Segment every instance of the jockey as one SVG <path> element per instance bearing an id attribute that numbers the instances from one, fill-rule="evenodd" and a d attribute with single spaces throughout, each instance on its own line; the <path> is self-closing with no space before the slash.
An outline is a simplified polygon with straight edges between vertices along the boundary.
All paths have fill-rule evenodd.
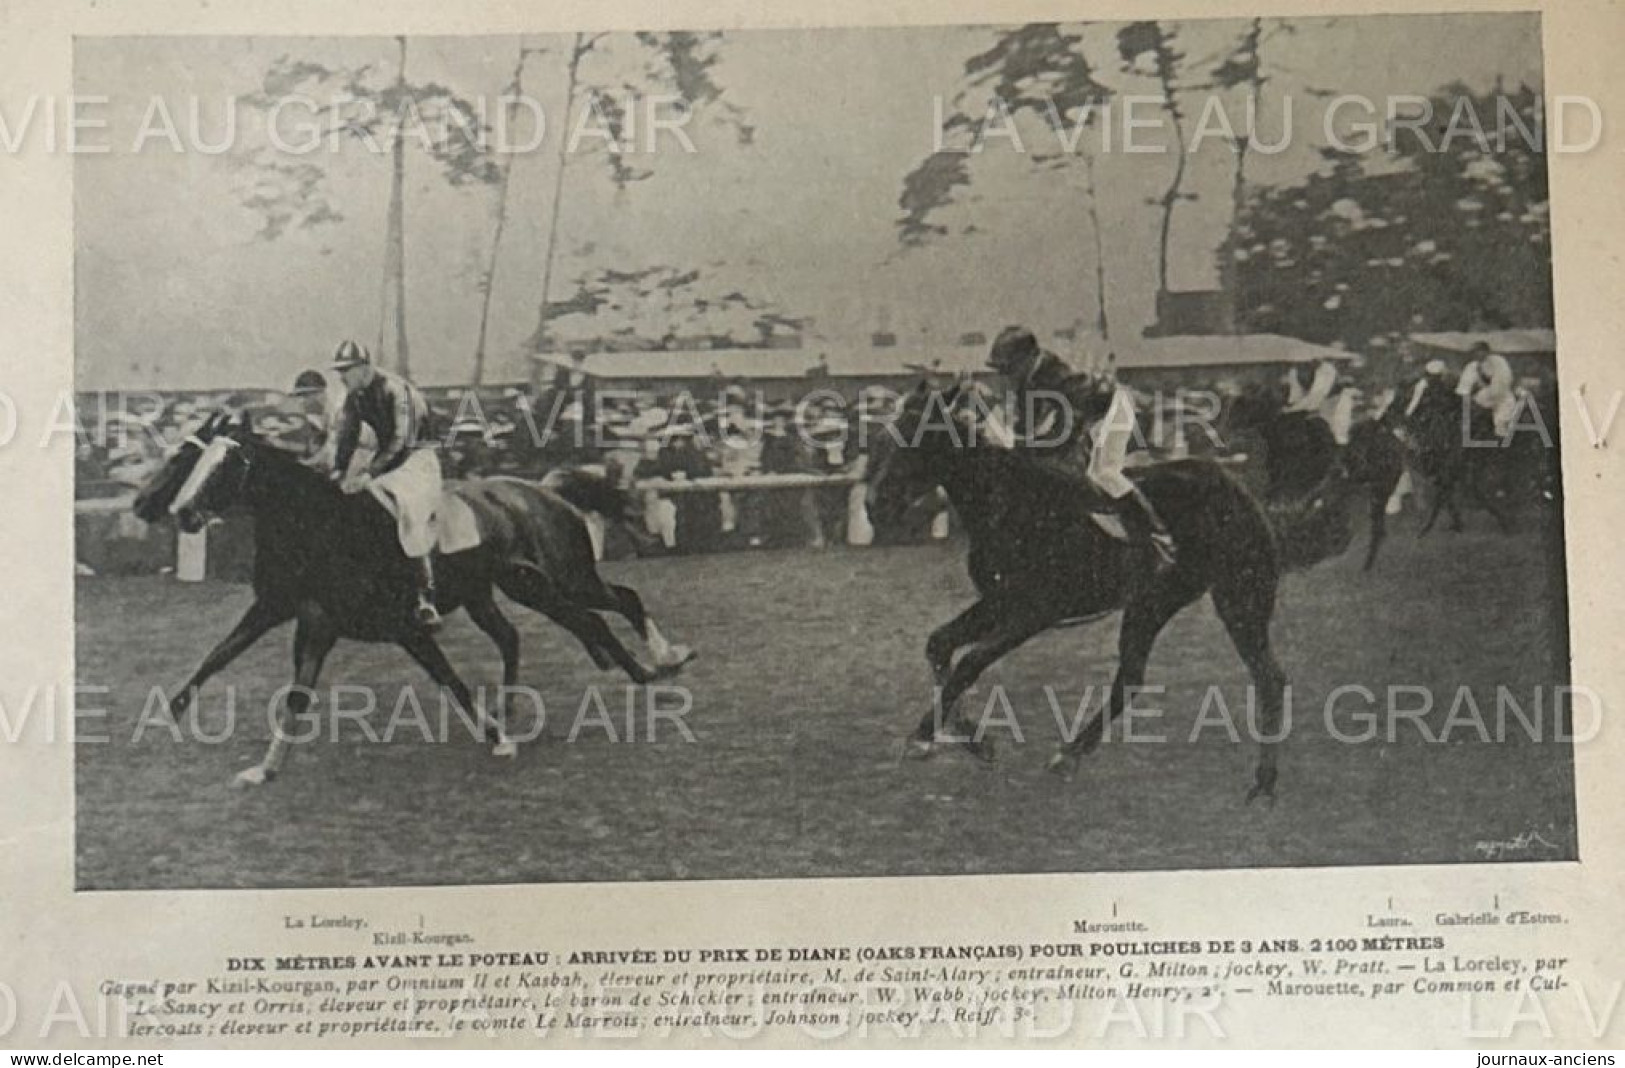
<path id="1" fill-rule="evenodd" d="M 1425 365 L 1423 377 L 1416 381 L 1404 414 L 1408 418 L 1414 415 L 1430 391 L 1441 396 L 1447 388 L 1448 365 L 1442 360 L 1434 358 Z"/>
<path id="2" fill-rule="evenodd" d="M 1363 399 L 1363 391 L 1349 379 L 1341 379 L 1334 400 L 1330 403 L 1329 414 L 1323 408 L 1323 417 L 1330 427 L 1335 442 L 1342 447 L 1349 444 L 1358 406 Z"/>
<path id="3" fill-rule="evenodd" d="M 1306 392 L 1299 374 L 1297 367 L 1291 367 L 1282 375 L 1282 382 L 1287 390 L 1286 406 L 1284 410 L 1290 411 L 1295 409 L 1302 401 Z"/>
<path id="4" fill-rule="evenodd" d="M 1309 389 L 1295 400 L 1290 402 L 1284 411 L 1295 412 L 1319 413 L 1332 395 L 1338 384 L 1339 377 L 1337 366 L 1328 359 L 1318 364 Z M 1296 374 L 1291 381 L 1296 382 Z"/>
<path id="5" fill-rule="evenodd" d="M 1119 517 L 1134 544 L 1151 548 L 1158 568 L 1174 563 L 1174 542 L 1153 505 L 1122 472 L 1136 424 L 1132 393 L 1105 375 L 1079 374 L 1051 352 L 1041 349 L 1034 334 L 1024 327 L 1012 326 L 1000 331 L 991 348 L 987 364 L 1009 382 L 1011 400 L 1016 404 L 1017 442 L 1051 431 L 1058 419 L 1065 438 L 1045 455 L 1034 455 L 1034 462 L 1086 493 L 1091 510 Z"/>
<path id="6" fill-rule="evenodd" d="M 1463 372 L 1457 391 L 1461 397 L 1471 397 L 1475 405 L 1492 413 L 1496 435 L 1505 436 L 1517 409 L 1518 400 L 1514 388 L 1514 374 L 1509 363 L 1503 355 L 1493 352 L 1487 343 L 1477 342 L 1470 353 L 1472 358 Z"/>
<path id="7" fill-rule="evenodd" d="M 343 385 L 323 371 L 310 369 L 299 373 L 288 395 L 295 404 L 297 413 L 307 424 L 309 431 L 303 438 L 303 457 L 307 463 L 322 470 L 331 470 L 336 443 L 326 429 L 336 424 L 338 411 L 342 407 L 344 396 Z"/>
<path id="8" fill-rule="evenodd" d="M 1292 400 L 1291 396 L 1282 413 L 1300 413 L 1319 417 L 1331 429 L 1335 443 L 1340 446 L 1348 444 L 1357 408 L 1362 398 L 1361 391 L 1350 378 L 1340 373 L 1336 364 L 1329 360 L 1323 360 L 1317 365 L 1310 387 Z M 1297 384 L 1295 370 L 1289 377 L 1289 389 Z"/>
<path id="9" fill-rule="evenodd" d="M 442 472 L 428 426 L 430 412 L 424 395 L 407 379 L 374 366 L 366 348 L 355 341 L 344 341 L 335 349 L 333 367 L 349 390 L 330 435 L 337 444 L 331 478 L 347 485 L 347 493 L 366 487 L 377 495 L 386 494 L 394 505 L 402 548 L 417 567 L 416 621 L 427 630 L 437 628 L 442 620 L 435 604 L 432 553 L 436 540 L 436 513 L 441 492 Z M 352 481 L 348 473 L 365 427 L 370 427 L 378 439 L 376 450 L 362 477 Z"/>

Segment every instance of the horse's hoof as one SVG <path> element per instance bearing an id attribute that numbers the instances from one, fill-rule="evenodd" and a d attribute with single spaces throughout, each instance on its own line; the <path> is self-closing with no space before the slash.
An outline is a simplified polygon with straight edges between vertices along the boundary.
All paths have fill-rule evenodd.
<path id="1" fill-rule="evenodd" d="M 652 680 L 659 680 L 673 677 L 679 674 L 686 665 L 695 659 L 697 654 L 686 646 L 673 646 L 668 655 L 658 662 L 652 674 Z"/>
<path id="2" fill-rule="evenodd" d="M 233 785 L 238 788 L 243 788 L 266 785 L 275 775 L 262 766 L 256 765 L 237 773 L 233 781 Z"/>
<path id="3" fill-rule="evenodd" d="M 1065 781 L 1070 781 L 1075 777 L 1078 767 L 1078 760 L 1076 756 L 1064 751 L 1056 751 L 1045 766 L 1047 771 L 1060 777 Z"/>
<path id="4" fill-rule="evenodd" d="M 996 761 L 996 747 L 991 740 L 979 740 L 969 739 L 962 743 L 962 748 L 984 766 L 992 766 Z"/>
<path id="5" fill-rule="evenodd" d="M 492 751 L 493 756 L 500 758 L 516 758 L 518 751 L 517 743 L 510 740 L 504 740 L 495 745 Z"/>
<path id="6" fill-rule="evenodd" d="M 908 758 L 916 760 L 924 760 L 929 758 L 934 754 L 935 746 L 933 740 L 910 738 L 905 745 L 904 754 Z"/>
<path id="7" fill-rule="evenodd" d="M 1251 805 L 1255 800 L 1262 799 L 1265 808 L 1274 809 L 1276 802 L 1276 797 L 1272 788 L 1267 788 L 1256 784 L 1248 790 L 1246 797 L 1246 804 Z"/>

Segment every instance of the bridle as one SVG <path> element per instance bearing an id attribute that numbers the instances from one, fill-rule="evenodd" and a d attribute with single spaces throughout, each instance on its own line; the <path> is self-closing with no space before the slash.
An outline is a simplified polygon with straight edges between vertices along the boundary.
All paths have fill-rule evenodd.
<path id="1" fill-rule="evenodd" d="M 203 479 L 213 478 L 214 471 L 202 475 L 195 466 L 170 505 L 171 515 L 179 514 L 186 507 L 202 513 L 204 509 L 198 509 L 194 503 L 197 496 L 204 488 Z M 201 455 L 206 455 L 211 447 L 218 445 L 229 455 L 232 450 L 243 449 L 243 443 L 229 436 L 217 436 L 206 442 L 195 434 L 190 434 L 181 440 L 181 445 L 192 445 L 200 449 Z M 245 451 L 242 455 L 242 466 L 236 489 L 238 495 L 242 492 L 253 466 L 253 454 Z"/>

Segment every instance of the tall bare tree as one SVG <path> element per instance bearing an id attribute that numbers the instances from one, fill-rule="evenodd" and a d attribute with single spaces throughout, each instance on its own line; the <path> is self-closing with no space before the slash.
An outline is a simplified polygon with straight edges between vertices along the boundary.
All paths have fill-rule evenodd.
<path id="1" fill-rule="evenodd" d="M 741 109 L 725 98 L 724 90 L 713 78 L 712 69 L 721 57 L 722 33 L 673 32 L 626 35 L 576 33 L 565 64 L 565 122 L 575 122 L 580 108 L 588 105 L 603 124 L 608 137 L 594 146 L 607 165 L 614 191 L 624 194 L 631 184 L 652 177 L 653 169 L 633 166 L 629 119 L 618 97 L 633 100 L 655 91 L 667 92 L 691 112 L 707 114 L 734 131 L 740 144 L 751 144 L 754 132 Z M 560 136 L 554 163 L 540 285 L 541 316 L 531 344 L 538 349 L 549 348 L 548 325 L 556 316 L 550 314 L 561 247 L 561 221 L 571 165 L 577 154 L 570 151 L 570 136 Z M 622 69 L 635 62 L 640 70 L 629 78 L 617 72 L 617 62 Z"/>
<path id="2" fill-rule="evenodd" d="M 391 365 L 402 375 L 411 376 L 409 345 L 406 327 L 406 267 L 404 213 L 405 150 L 403 124 L 396 123 L 391 136 L 391 185 L 387 214 L 384 265 L 384 291 L 380 309 L 380 324 L 377 345 L 379 360 L 387 366 Z M 399 50 L 399 58 L 394 93 L 404 98 L 406 86 L 407 41 L 404 35 L 396 38 Z"/>
<path id="3" fill-rule="evenodd" d="M 1264 91 L 1269 79 L 1264 70 L 1264 45 L 1277 35 L 1295 33 L 1294 24 L 1284 19 L 1272 20 L 1268 27 L 1265 19 L 1256 16 L 1248 24 L 1235 46 L 1212 71 L 1213 88 L 1219 92 L 1240 90 L 1246 104 L 1246 126 L 1235 136 L 1231 189 L 1232 220 L 1220 253 L 1219 271 L 1222 284 L 1239 313 L 1242 301 L 1237 290 L 1237 252 L 1241 249 L 1243 237 L 1239 224 L 1248 203 L 1247 162 L 1263 120 Z"/>
<path id="4" fill-rule="evenodd" d="M 568 138 L 560 134 L 554 163 L 552 192 L 549 201 L 549 217 L 546 230 L 540 286 L 540 301 L 542 309 L 541 328 L 538 332 L 539 339 L 545 336 L 554 267 L 556 262 L 559 239 L 559 226 L 568 160 Z M 574 115 L 580 87 L 582 61 L 606 34 L 590 35 L 579 31 L 574 37 L 570 51 L 567 68 L 564 115 L 568 118 Z"/>
<path id="5" fill-rule="evenodd" d="M 1158 247 L 1158 285 L 1159 305 L 1169 290 L 1169 253 L 1175 209 L 1180 202 L 1195 199 L 1195 195 L 1183 192 L 1188 162 L 1188 147 L 1184 125 L 1184 113 L 1180 98 L 1180 65 L 1185 56 L 1176 47 L 1177 30 L 1154 20 L 1130 23 L 1119 30 L 1117 36 L 1118 51 L 1125 69 L 1132 73 L 1142 72 L 1146 57 L 1150 57 L 1150 75 L 1154 77 L 1161 91 L 1161 108 L 1169 119 L 1174 140 L 1175 162 L 1168 184 L 1162 195 L 1151 203 L 1159 205 L 1161 213 Z"/>
<path id="6" fill-rule="evenodd" d="M 507 226 L 514 153 L 508 152 L 502 154 L 498 167 L 492 236 L 485 266 L 477 283 L 481 294 L 481 305 L 472 368 L 472 383 L 476 385 L 483 383 L 486 369 L 488 332 L 495 280 L 503 237 Z M 524 73 L 530 56 L 544 54 L 546 49 L 528 46 L 521 37 L 514 69 L 504 93 L 508 119 L 511 127 L 523 99 Z"/>
<path id="7" fill-rule="evenodd" d="M 318 112 L 323 138 L 345 139 L 372 150 L 387 142 L 389 159 L 389 190 L 385 220 L 384 267 L 380 281 L 379 359 L 406 373 L 410 371 L 406 275 L 406 173 L 408 131 L 440 166 L 443 178 L 453 187 L 495 184 L 501 171 L 490 147 L 482 118 L 472 103 L 449 87 L 433 82 L 414 83 L 407 76 L 408 41 L 397 37 L 395 77 L 379 84 L 375 64 L 336 68 L 284 54 L 269 66 L 259 89 L 242 100 L 273 123 L 282 105 L 293 97 L 326 102 Z M 292 161 L 274 143 L 246 149 L 233 159 L 241 172 L 244 207 L 260 217 L 259 238 L 274 241 L 293 228 L 309 230 L 341 221 L 345 215 L 328 182 L 328 170 L 310 159 L 332 158 L 327 154 Z"/>
<path id="8" fill-rule="evenodd" d="M 1076 168 L 1094 248 L 1093 293 L 1098 333 L 1109 340 L 1107 280 L 1093 153 L 1086 137 L 1112 92 L 1096 79 L 1081 30 L 1069 30 L 1055 24 L 1030 24 L 1002 32 L 993 46 L 965 61 L 963 84 L 943 122 L 942 141 L 946 146 L 927 156 L 903 178 L 898 235 L 905 248 L 921 245 L 951 233 L 941 216 L 950 206 L 970 200 L 963 192 L 972 184 L 971 164 L 977 157 L 990 124 L 1026 121 L 1048 132 L 1047 145 L 1026 155 L 1040 171 Z M 976 232 L 972 219 L 957 231 L 962 235 Z"/>

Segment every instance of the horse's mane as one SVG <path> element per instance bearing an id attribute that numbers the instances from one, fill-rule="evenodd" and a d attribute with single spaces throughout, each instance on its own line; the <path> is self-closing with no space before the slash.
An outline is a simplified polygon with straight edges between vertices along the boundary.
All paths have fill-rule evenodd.
<path id="1" fill-rule="evenodd" d="M 638 501 L 635 495 L 600 474 L 578 468 L 560 467 L 548 471 L 539 482 L 540 486 L 580 509 L 598 514 L 616 521 L 625 521 L 635 517 L 638 510 Z"/>
<path id="2" fill-rule="evenodd" d="M 1000 444 L 973 402 L 976 398 L 958 385 L 946 390 L 919 390 L 903 405 L 902 412 L 915 415 L 912 433 L 903 435 L 917 446 L 925 435 L 950 432 L 946 425 L 922 431 L 917 420 L 942 412 L 954 418 L 955 444 L 944 452 L 966 465 L 978 483 L 978 490 L 991 496 L 996 493 L 1035 512 L 1063 518 L 1086 517 L 1092 511 L 1064 476 L 1035 463 L 1020 450 Z M 948 480 L 950 471 L 938 471 L 939 479 Z"/>
<path id="3" fill-rule="evenodd" d="M 305 463 L 299 453 L 279 445 L 246 427 L 232 435 L 241 445 L 254 449 L 254 463 L 272 466 L 278 473 L 294 480 L 297 488 L 333 498 L 344 498 L 349 496 L 323 472 Z"/>

